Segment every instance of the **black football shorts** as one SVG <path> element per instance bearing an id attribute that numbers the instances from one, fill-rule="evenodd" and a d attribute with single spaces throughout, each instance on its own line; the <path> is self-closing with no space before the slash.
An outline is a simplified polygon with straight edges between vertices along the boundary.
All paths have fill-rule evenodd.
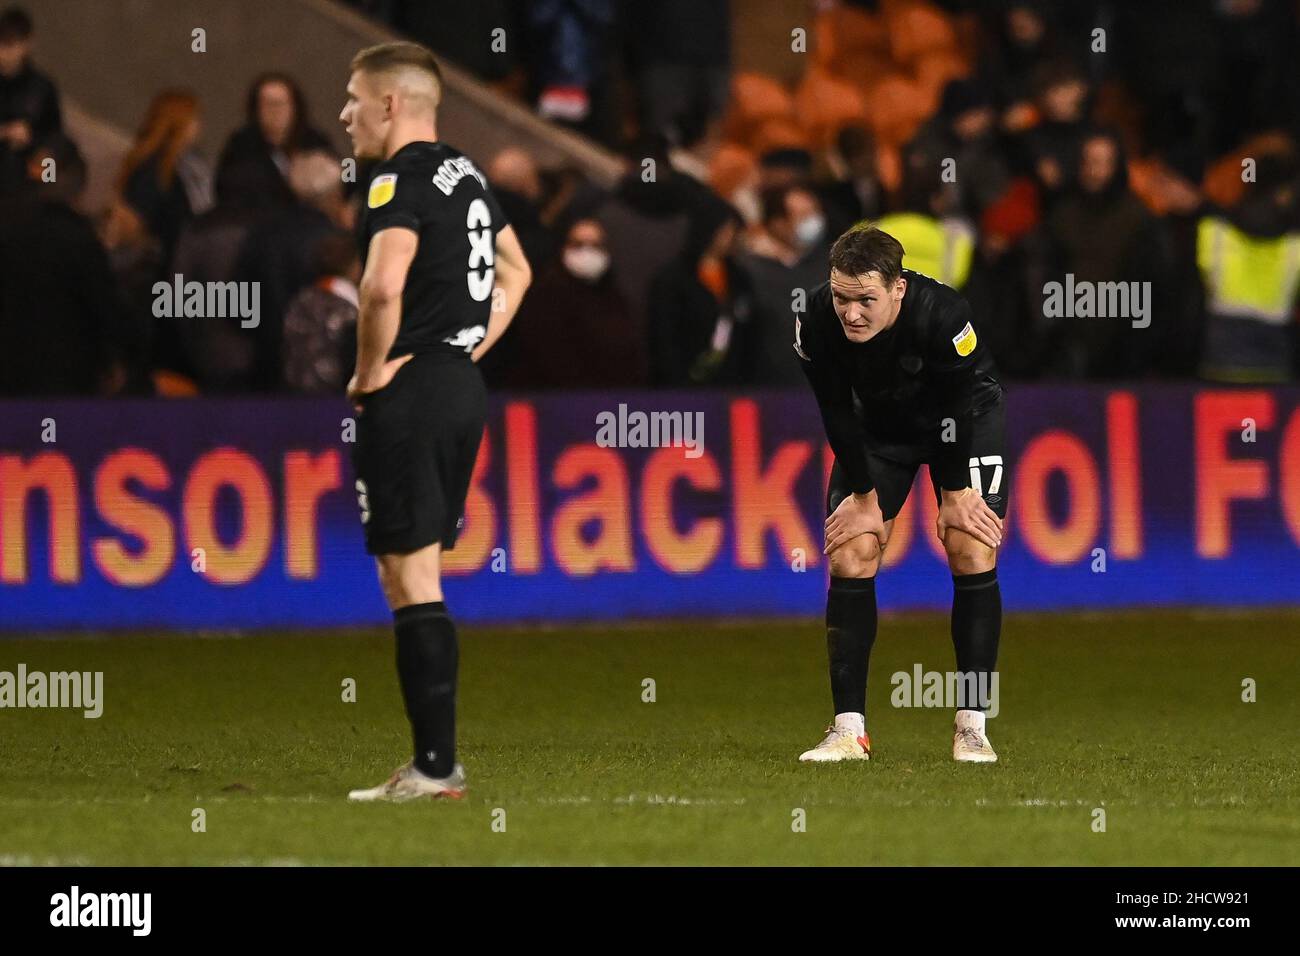
<path id="1" fill-rule="evenodd" d="M 367 553 L 374 554 L 408 553 L 438 542 L 447 551 L 455 546 L 485 424 L 487 403 L 485 387 L 478 367 L 463 354 L 421 353 L 402 366 L 388 385 L 361 398 L 352 457 Z"/>
<path id="2" fill-rule="evenodd" d="M 935 461 L 940 447 L 937 438 L 928 437 L 911 441 L 890 441 L 868 437 L 867 446 L 870 474 L 876 489 L 883 519 L 887 521 L 897 516 L 910 493 L 919 465 Z M 972 418 L 968 486 L 976 488 L 989 506 L 1001 518 L 1005 518 L 1010 484 L 1009 465 L 1005 449 L 1005 400 L 999 402 Z M 825 512 L 828 518 L 850 492 L 844 472 L 836 460 L 829 477 Z M 940 501 L 940 487 L 932 469 L 931 480 L 936 502 Z"/>

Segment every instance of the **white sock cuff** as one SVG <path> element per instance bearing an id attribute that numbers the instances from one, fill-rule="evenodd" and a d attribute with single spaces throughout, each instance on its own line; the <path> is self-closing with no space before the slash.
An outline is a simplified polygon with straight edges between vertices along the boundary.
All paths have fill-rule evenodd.
<path id="1" fill-rule="evenodd" d="M 835 714 L 834 727 L 854 731 L 855 735 L 859 736 L 865 733 L 865 715 L 860 713 L 852 712 Z"/>

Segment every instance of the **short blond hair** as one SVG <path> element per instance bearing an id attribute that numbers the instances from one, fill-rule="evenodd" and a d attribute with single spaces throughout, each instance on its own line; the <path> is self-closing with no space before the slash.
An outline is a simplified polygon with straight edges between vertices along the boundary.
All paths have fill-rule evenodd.
<path id="1" fill-rule="evenodd" d="M 435 110 L 440 103 L 443 85 L 442 72 L 433 53 L 422 45 L 410 42 L 393 42 L 370 47 L 362 50 L 352 59 L 351 70 L 374 76 L 387 76 L 406 86 L 413 95 L 429 95 Z M 417 77 L 424 82 L 412 83 Z M 426 90 L 418 89 L 422 84 Z"/>

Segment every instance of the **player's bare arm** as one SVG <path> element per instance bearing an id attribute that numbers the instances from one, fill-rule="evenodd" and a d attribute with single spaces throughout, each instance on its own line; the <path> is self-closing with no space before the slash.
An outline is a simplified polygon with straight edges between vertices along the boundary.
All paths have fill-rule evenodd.
<path id="1" fill-rule="evenodd" d="M 391 360 L 386 358 L 397 336 L 401 319 L 402 291 L 412 262 L 418 248 L 418 235 L 411 230 L 392 228 L 377 233 L 371 243 L 360 288 L 360 302 L 357 333 L 357 356 L 356 369 L 347 389 L 348 398 L 355 402 L 359 396 L 379 390 L 388 384 L 396 373 L 412 356 L 408 354 Z"/>
<path id="2" fill-rule="evenodd" d="M 493 293 L 493 306 L 484 338 L 472 353 L 472 359 L 477 363 L 500 338 L 512 321 L 532 280 L 532 271 L 512 226 L 507 226 L 496 235 L 495 252 L 495 285 Z"/>

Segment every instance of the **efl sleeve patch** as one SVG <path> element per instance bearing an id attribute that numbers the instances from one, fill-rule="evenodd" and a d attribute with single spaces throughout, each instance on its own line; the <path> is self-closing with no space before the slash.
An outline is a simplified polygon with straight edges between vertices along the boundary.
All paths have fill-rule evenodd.
<path id="1" fill-rule="evenodd" d="M 372 209 L 382 207 L 394 198 L 397 179 L 397 174 L 385 174 L 377 177 L 372 181 L 368 195 L 367 206 Z"/>
<path id="2" fill-rule="evenodd" d="M 952 339 L 955 349 L 958 355 L 963 357 L 967 356 L 974 350 L 977 341 L 976 334 L 970 322 L 967 322 L 963 329 Z"/>

